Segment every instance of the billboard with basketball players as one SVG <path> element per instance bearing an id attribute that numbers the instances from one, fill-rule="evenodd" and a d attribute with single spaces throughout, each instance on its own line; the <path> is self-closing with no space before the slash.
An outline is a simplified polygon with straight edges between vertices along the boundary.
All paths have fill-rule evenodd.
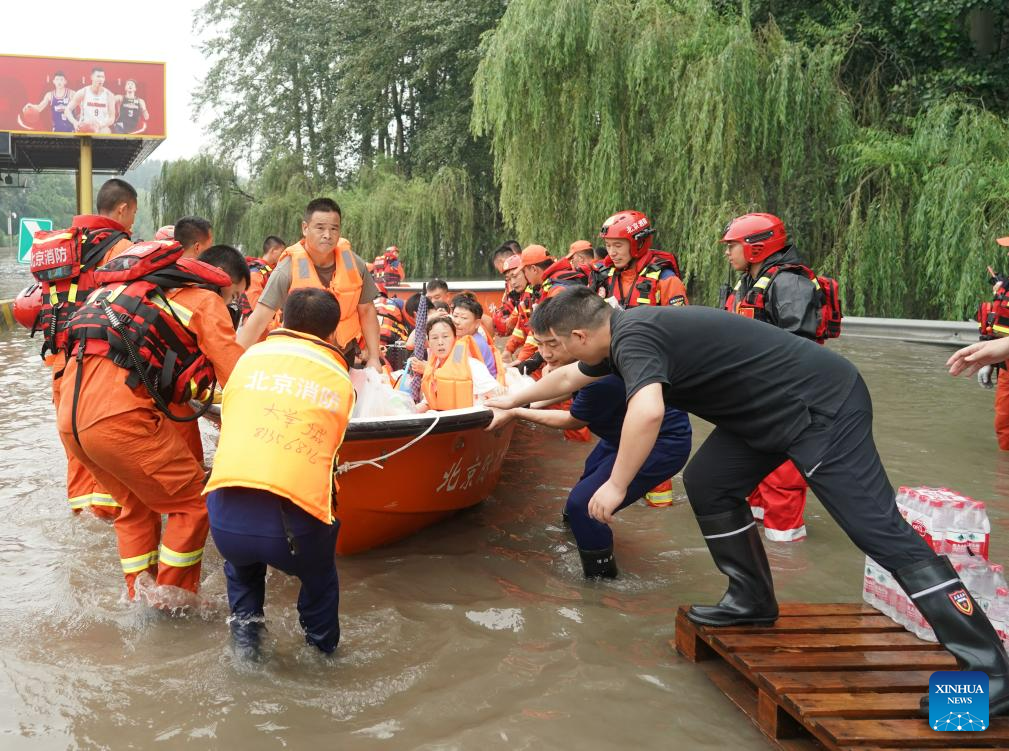
<path id="1" fill-rule="evenodd" d="M 161 63 L 0 55 L 0 131 L 69 136 L 83 134 L 111 138 L 166 138 L 165 100 L 165 65 Z"/>

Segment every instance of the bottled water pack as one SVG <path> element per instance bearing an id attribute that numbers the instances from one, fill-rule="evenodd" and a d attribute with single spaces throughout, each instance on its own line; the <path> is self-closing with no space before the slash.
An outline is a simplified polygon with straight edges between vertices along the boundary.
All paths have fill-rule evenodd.
<path id="1" fill-rule="evenodd" d="M 947 556 L 980 608 L 986 613 L 1005 644 L 1009 647 L 1009 588 L 1001 565 L 987 561 L 990 539 L 990 524 L 984 504 L 945 488 L 909 487 L 902 486 L 897 493 L 898 507 L 902 515 L 936 552 Z M 920 638 L 936 642 L 933 631 L 890 573 L 867 555 L 865 564 L 863 595 L 865 601 Z"/>

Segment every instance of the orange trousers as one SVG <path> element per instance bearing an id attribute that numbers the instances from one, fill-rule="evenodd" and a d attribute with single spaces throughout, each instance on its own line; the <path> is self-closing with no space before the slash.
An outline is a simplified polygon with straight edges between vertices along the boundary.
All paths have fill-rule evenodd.
<path id="1" fill-rule="evenodd" d="M 1009 451 L 1009 369 L 999 369 L 995 398 L 995 409 L 994 426 L 999 448 L 1005 451 Z"/>
<path id="2" fill-rule="evenodd" d="M 763 519 L 766 538 L 773 541 L 793 541 L 806 538 L 806 530 L 803 519 L 807 486 L 804 477 L 791 461 L 786 461 L 765 478 L 750 495 L 749 502 L 755 518 Z"/>
<path id="3" fill-rule="evenodd" d="M 104 490 L 91 473 L 77 458 L 64 441 L 64 450 L 67 457 L 67 497 L 70 507 L 74 514 L 79 514 L 87 508 L 94 516 L 111 521 L 118 517 L 121 510 L 120 504 L 113 499 L 112 495 Z M 53 404 L 58 406 L 63 378 L 54 378 L 52 382 Z"/>
<path id="4" fill-rule="evenodd" d="M 203 498 L 204 472 L 183 435 L 164 415 L 152 408 L 135 410 L 101 420 L 79 431 L 80 443 L 75 442 L 72 433 L 62 433 L 63 442 L 123 508 L 115 523 L 120 558 L 130 597 L 134 596 L 134 581 L 140 573 L 150 570 L 159 585 L 171 585 L 194 592 L 198 591 L 203 551 L 209 527 L 205 503 Z M 167 522 L 162 532 L 162 514 L 167 514 Z"/>

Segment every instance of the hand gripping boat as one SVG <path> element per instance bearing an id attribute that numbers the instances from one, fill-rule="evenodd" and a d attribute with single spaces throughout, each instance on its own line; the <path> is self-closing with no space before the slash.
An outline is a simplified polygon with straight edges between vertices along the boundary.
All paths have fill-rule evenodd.
<path id="1" fill-rule="evenodd" d="M 515 422 L 491 432 L 484 430 L 493 418 L 490 410 L 480 407 L 380 418 L 355 418 L 350 421 L 339 455 L 339 490 L 336 503 L 336 516 L 341 524 L 335 552 L 345 556 L 397 541 L 443 519 L 457 511 L 475 505 L 488 496 L 499 481 L 503 461 L 510 444 Z M 215 406 L 207 415 L 213 425 L 220 425 L 219 407 Z"/>

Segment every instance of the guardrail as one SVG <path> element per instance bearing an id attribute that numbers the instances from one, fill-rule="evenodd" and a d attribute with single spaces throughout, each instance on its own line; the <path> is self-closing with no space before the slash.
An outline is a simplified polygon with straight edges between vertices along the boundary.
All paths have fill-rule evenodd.
<path id="1" fill-rule="evenodd" d="M 942 321 L 856 317 L 845 316 L 842 323 L 842 337 L 859 337 L 949 346 L 961 347 L 978 341 L 978 326 L 976 322 Z"/>

